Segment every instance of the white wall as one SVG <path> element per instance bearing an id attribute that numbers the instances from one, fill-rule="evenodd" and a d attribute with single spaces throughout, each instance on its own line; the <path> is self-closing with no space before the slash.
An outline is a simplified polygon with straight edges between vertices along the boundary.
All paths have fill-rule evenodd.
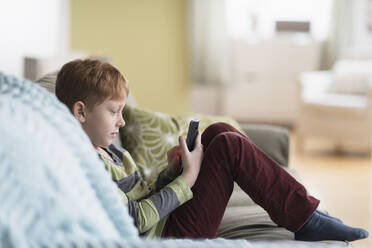
<path id="1" fill-rule="evenodd" d="M 0 3 L 0 71 L 8 74 L 12 74 L 22 78 L 23 75 L 23 56 L 48 57 L 66 51 L 69 46 L 69 0 L 2 0 Z"/>

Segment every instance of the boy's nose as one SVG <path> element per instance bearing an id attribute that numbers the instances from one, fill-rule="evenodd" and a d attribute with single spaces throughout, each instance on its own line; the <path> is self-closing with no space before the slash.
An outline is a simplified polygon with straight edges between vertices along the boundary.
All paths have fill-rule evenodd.
<path id="1" fill-rule="evenodd" d="M 124 127 L 126 123 L 125 122 L 122 116 L 121 115 L 119 122 L 119 127 Z"/>

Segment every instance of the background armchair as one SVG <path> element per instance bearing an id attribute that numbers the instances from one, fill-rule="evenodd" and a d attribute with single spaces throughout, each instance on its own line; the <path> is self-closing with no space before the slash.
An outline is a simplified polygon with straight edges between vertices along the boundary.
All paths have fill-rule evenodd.
<path id="1" fill-rule="evenodd" d="M 299 101 L 299 113 L 296 125 L 298 140 L 298 145 L 300 149 L 304 149 L 304 139 L 310 137 L 324 137 L 333 140 L 337 146 L 352 143 L 362 146 L 368 149 L 372 152 L 372 89 L 371 85 L 372 71 L 372 60 L 348 60 L 344 59 L 336 63 L 332 70 L 326 71 L 319 71 L 305 72 L 300 74 L 299 83 L 300 96 Z"/>

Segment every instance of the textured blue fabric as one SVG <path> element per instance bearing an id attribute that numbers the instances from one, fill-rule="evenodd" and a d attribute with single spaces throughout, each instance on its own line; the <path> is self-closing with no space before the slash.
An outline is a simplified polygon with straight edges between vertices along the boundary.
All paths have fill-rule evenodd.
<path id="1" fill-rule="evenodd" d="M 133 247 L 148 248 L 161 247 L 183 247 L 187 248 L 208 247 L 287 247 L 292 244 L 297 247 L 345 247 L 337 245 L 329 245 L 322 243 L 314 245 L 304 242 L 248 242 L 244 240 L 227 240 L 221 239 L 200 241 L 186 240 L 158 240 L 146 241 L 139 238 L 132 219 L 129 215 L 117 192 L 117 188 L 104 168 L 85 133 L 66 107 L 51 94 L 33 82 L 22 80 L 0 73 L 0 247 L 75 247 Z"/>
<path id="2" fill-rule="evenodd" d="M 33 82 L 21 80 L 0 74 L 0 164 L 0 197 L 1 201 L 0 212 L 1 238 L 10 242 L 25 240 L 29 243 L 35 241 L 47 244 L 63 240 L 67 237 L 84 236 L 100 238 L 123 238 L 138 239 L 137 231 L 127 213 L 127 209 L 122 203 L 117 193 L 117 188 L 106 171 L 80 125 L 73 117 L 67 108 L 57 100 L 55 96 L 51 94 Z"/>

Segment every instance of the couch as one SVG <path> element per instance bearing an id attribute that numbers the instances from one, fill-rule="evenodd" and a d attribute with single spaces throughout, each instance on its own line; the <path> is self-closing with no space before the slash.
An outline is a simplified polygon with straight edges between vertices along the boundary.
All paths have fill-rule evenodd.
<path id="1" fill-rule="evenodd" d="M 237 188 L 235 189 L 219 231 L 219 238 L 215 240 L 142 240 L 138 235 L 133 223 L 119 197 L 116 186 L 111 180 L 81 127 L 65 106 L 58 101 L 54 95 L 33 82 L 5 75 L 0 73 L 0 155 L 0 237 L 1 247 L 347 247 L 348 243 L 338 242 L 294 242 L 292 234 L 274 224 L 265 213 Z M 245 125 L 240 128 L 259 146 L 283 166 L 288 166 L 288 132 L 282 128 L 267 126 Z M 180 132 L 181 122 L 174 122 L 178 119 L 187 123 L 187 117 L 173 117 L 151 112 L 149 114 L 170 118 Z M 150 172 L 143 167 L 143 177 L 150 181 L 156 170 Z M 149 112 L 129 105 L 132 114 Z M 119 134 L 125 142 L 124 130 Z M 127 121 L 134 123 L 138 122 L 138 118 Z M 138 137 L 127 138 L 135 142 Z M 205 120 L 214 121 L 210 116 Z M 139 152 L 137 159 L 142 156 Z"/>

